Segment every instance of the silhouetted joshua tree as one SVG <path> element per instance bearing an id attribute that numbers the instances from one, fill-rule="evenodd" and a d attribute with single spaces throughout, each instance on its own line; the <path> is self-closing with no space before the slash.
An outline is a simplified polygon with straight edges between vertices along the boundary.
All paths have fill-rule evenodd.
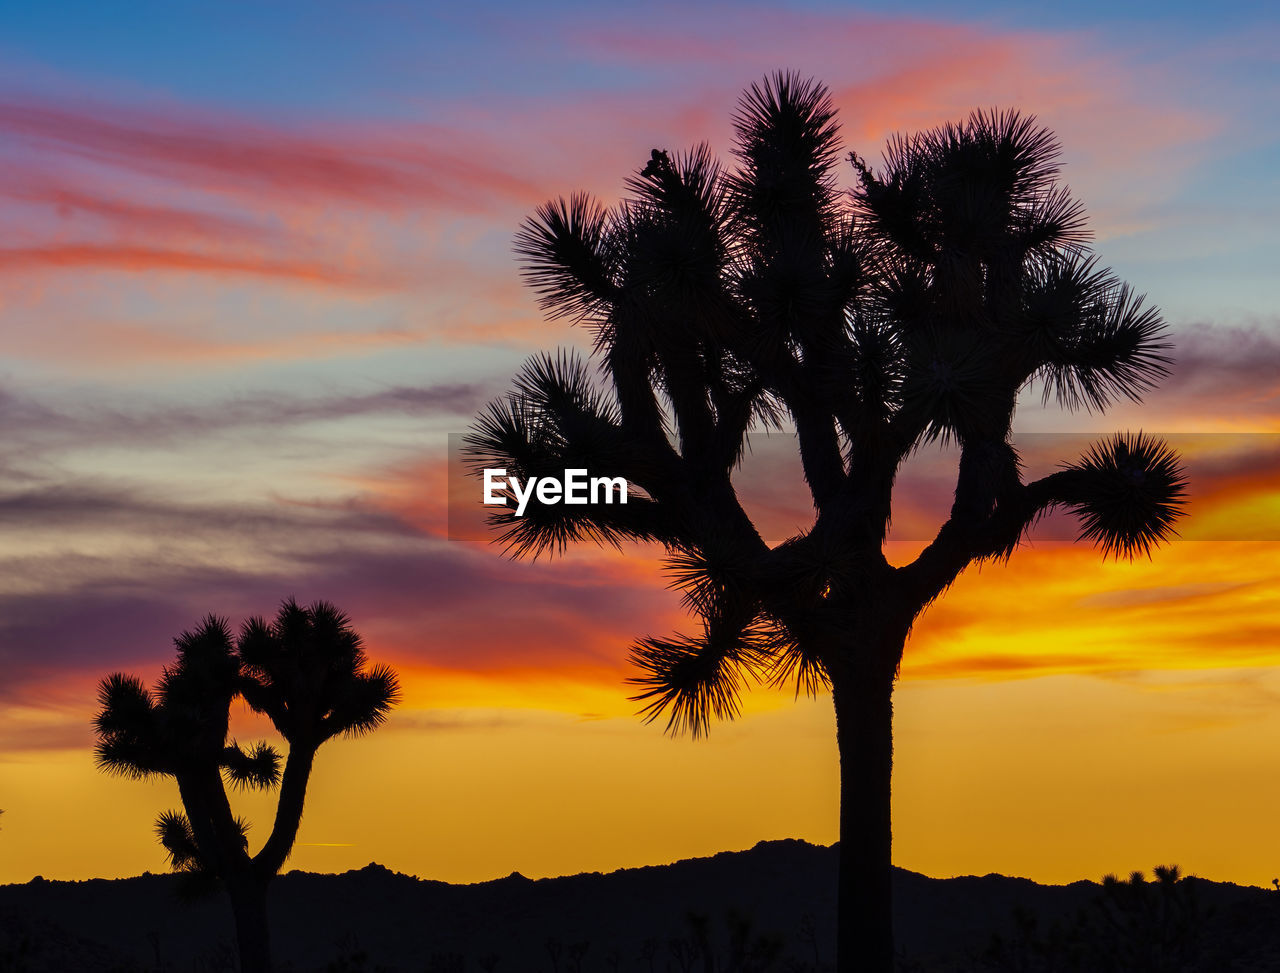
<path id="1" fill-rule="evenodd" d="M 626 182 L 629 198 L 610 209 L 581 194 L 542 205 L 516 238 L 523 271 L 548 313 L 593 327 L 601 380 L 573 352 L 535 357 L 524 366 L 511 393 L 489 405 L 466 440 L 470 463 L 520 476 L 563 476 L 567 468 L 627 478 L 629 503 L 530 503 L 522 518 L 509 506 L 490 519 L 514 556 L 560 551 L 571 542 L 655 541 L 666 546 L 672 579 L 702 623 L 694 634 L 641 640 L 633 651 L 643 713 L 696 736 L 737 712 L 739 692 L 753 677 L 833 694 L 841 766 L 838 970 L 889 971 L 894 961 L 890 902 L 892 695 L 906 640 L 915 620 L 971 563 L 1008 558 L 1036 519 L 1056 506 L 1079 515 L 1082 535 L 1116 557 L 1147 553 L 1172 533 L 1185 485 L 1176 455 L 1144 434 L 1116 435 L 1052 476 L 1024 483 L 1010 429 L 1020 392 L 1035 382 L 1067 409 L 1101 410 L 1120 397 L 1136 399 L 1168 370 L 1162 319 L 1087 253 L 1083 210 L 1056 181 L 1058 145 L 1051 133 L 1015 112 L 976 112 L 963 122 L 890 142 L 879 173 L 851 153 L 857 184 L 850 195 L 837 191 L 838 125 L 825 87 L 782 73 L 746 91 L 734 120 L 736 169 L 721 168 L 704 144 L 680 156 L 658 151 Z M 792 425 L 815 514 L 811 527 L 768 547 L 739 501 L 733 480 L 752 428 Z M 892 567 L 883 553 L 895 476 L 912 451 L 936 440 L 959 444 L 958 475 L 950 517 L 912 563 Z"/>
<path id="2" fill-rule="evenodd" d="M 303 608 L 291 600 L 284 603 L 273 621 L 250 618 L 234 640 L 227 621 L 210 615 L 195 629 L 176 638 L 177 658 L 151 691 L 138 678 L 115 672 L 100 683 L 96 759 L 102 769 L 136 779 L 168 775 L 176 780 L 185 813 L 172 810 L 160 815 L 155 829 L 174 869 L 197 881 L 220 880 L 229 894 L 237 932 L 241 969 L 247 973 L 270 970 L 270 953 L 266 906 L 267 887 L 291 852 L 301 820 L 307 784 L 317 749 L 337 735 L 360 735 L 380 727 L 400 695 L 396 674 L 386 666 L 367 667 L 361 640 L 346 616 L 324 601 Z M 233 815 L 224 785 L 228 781 L 236 787 L 280 788 L 274 826 L 256 855 L 249 855 L 246 823 Z M 289 747 L 282 772 L 280 753 L 263 741 L 246 748 L 228 738 L 230 704 L 238 694 L 254 710 L 268 717 Z"/>

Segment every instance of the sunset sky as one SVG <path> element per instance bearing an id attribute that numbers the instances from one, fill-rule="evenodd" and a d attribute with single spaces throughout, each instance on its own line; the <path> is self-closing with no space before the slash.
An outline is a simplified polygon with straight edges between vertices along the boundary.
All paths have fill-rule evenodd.
<path id="1" fill-rule="evenodd" d="M 545 199 L 583 189 L 611 202 L 654 147 L 681 150 L 706 139 L 727 160 L 731 115 L 743 87 L 782 67 L 825 81 L 840 110 L 844 145 L 876 164 L 886 139 L 997 106 L 1034 114 L 1063 141 L 1064 178 L 1087 207 L 1099 257 L 1161 308 L 1175 338 L 1176 372 L 1147 402 L 1101 415 L 1065 415 L 1030 393 L 1017 419 L 1032 474 L 1076 457 L 1093 433 L 1140 429 L 1166 435 L 1185 453 L 1192 484 L 1183 537 L 1144 562 L 1106 562 L 1053 519 L 1007 564 L 969 572 L 915 627 L 896 696 L 895 863 L 933 876 L 1001 872 L 1057 883 L 1168 863 L 1217 879 L 1268 885 L 1280 866 L 1280 21 L 1260 4 L 1080 3 L 1036 11 L 1010 3 L 784 3 L 693 5 L 297 3 L 11 3 L 0 16 L 0 819 L 0 882 L 122 876 L 166 868 L 151 823 L 179 800 L 171 780 L 142 784 L 98 773 L 91 757 L 96 682 L 112 670 L 156 678 L 177 634 L 211 611 L 238 623 L 289 598 L 331 600 L 350 615 L 373 657 L 399 669 L 406 695 L 385 730 L 320 751 L 292 868 L 334 872 L 374 862 L 431 879 L 465 881 L 655 864 L 781 838 L 836 839 L 837 763 L 830 701 L 756 689 L 738 722 L 714 726 L 708 740 L 671 739 L 636 718 L 625 681 L 631 642 L 689 628 L 654 549 L 575 550 L 559 561 L 511 562 L 484 542 L 448 539 L 448 444 L 535 350 L 590 345 L 586 333 L 543 320 L 511 254 L 517 227 Z M 807 521 L 785 437 L 770 437 L 739 477 L 744 497 L 775 540 Z M 889 557 L 900 562 L 932 534 L 949 490 L 946 456 L 923 454 L 906 474 Z M 266 836 L 268 797 L 240 798 L 255 842 Z M 240 713 L 242 741 L 263 728 Z"/>

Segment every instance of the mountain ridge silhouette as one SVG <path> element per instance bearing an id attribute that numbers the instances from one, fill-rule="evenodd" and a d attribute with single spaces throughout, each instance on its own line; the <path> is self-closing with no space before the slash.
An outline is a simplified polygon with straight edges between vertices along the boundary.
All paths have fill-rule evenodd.
<path id="1" fill-rule="evenodd" d="M 270 894 L 278 970 L 483 970 L 482 960 L 498 957 L 497 973 L 551 970 L 647 970 L 646 949 L 662 971 L 678 941 L 692 941 L 700 927 L 716 951 L 727 951 L 735 923 L 755 938 L 782 942 L 780 957 L 818 969 L 834 959 L 836 848 L 787 839 L 674 863 L 536 879 L 516 873 L 472 884 L 454 884 L 407 875 L 374 863 L 336 875 L 293 871 L 280 876 Z M 179 876 L 147 874 L 130 878 L 50 881 L 0 886 L 0 970 L 61 971 L 234 970 L 234 936 L 228 907 L 220 895 L 185 904 L 176 895 Z M 996 874 L 938 879 L 895 868 L 894 893 L 901 907 L 895 926 L 903 953 L 926 971 L 968 968 L 946 964 L 980 954 L 995 935 L 1016 935 L 1015 909 L 1035 913 L 1042 927 L 1065 921 L 1100 895 L 1101 885 L 1085 880 L 1058 887 Z M 1280 929 L 1280 892 L 1197 879 L 1198 894 L 1214 911 L 1217 937 L 1244 951 L 1280 957 L 1274 930 Z M 1239 970 L 1280 969 L 1278 965 L 1242 965 Z M 577 945 L 579 968 L 568 960 Z"/>

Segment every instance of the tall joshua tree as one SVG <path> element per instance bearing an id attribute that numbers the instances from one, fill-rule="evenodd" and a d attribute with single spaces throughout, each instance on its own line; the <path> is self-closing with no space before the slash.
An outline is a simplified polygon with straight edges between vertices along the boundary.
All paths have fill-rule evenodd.
<path id="1" fill-rule="evenodd" d="M 736 168 L 721 168 L 704 144 L 680 156 L 658 150 L 626 184 L 629 198 L 610 209 L 581 194 L 545 204 L 521 229 L 516 250 L 546 312 L 593 328 L 600 377 L 571 352 L 528 361 L 510 393 L 489 405 L 466 441 L 476 467 L 505 466 L 509 475 L 562 477 L 568 467 L 627 479 L 633 489 L 628 504 L 529 504 L 521 518 L 509 507 L 491 518 L 514 556 L 560 551 L 571 542 L 657 541 L 665 546 L 673 581 L 700 622 L 693 634 L 643 639 L 633 649 L 642 713 L 695 736 L 737 712 L 739 691 L 754 678 L 832 692 L 841 772 L 838 970 L 883 972 L 892 969 L 890 793 L 893 689 L 911 626 L 969 564 L 1009 557 L 1036 519 L 1054 507 L 1073 512 L 1105 556 L 1144 555 L 1171 534 L 1185 484 L 1177 459 L 1164 444 L 1142 434 L 1116 435 L 1051 476 L 1025 483 L 1011 432 L 1019 394 L 1035 381 L 1064 407 L 1101 410 L 1120 397 L 1136 399 L 1168 370 L 1162 319 L 1087 253 L 1083 210 L 1056 181 L 1058 145 L 1051 133 L 1015 112 L 979 112 L 960 123 L 890 142 L 880 172 L 850 154 L 856 188 L 844 195 L 835 186 L 840 151 L 833 105 L 822 85 L 781 73 L 747 90 L 734 120 Z M 750 430 L 764 425 L 793 426 L 814 515 L 811 527 L 772 547 L 763 540 L 735 494 L 734 479 Z M 960 446 L 954 504 L 938 534 L 909 565 L 891 566 L 883 554 L 896 472 L 914 449 L 940 439 Z"/>
<path id="2" fill-rule="evenodd" d="M 174 868 L 196 882 L 220 881 L 229 894 L 237 932 L 241 971 L 257 973 L 271 969 L 266 904 L 267 887 L 291 852 L 301 820 L 307 784 L 317 749 L 336 735 L 360 735 L 380 727 L 400 695 L 396 674 L 386 666 L 367 667 L 361 640 L 346 616 L 324 601 L 303 607 L 291 600 L 284 603 L 273 621 L 250 618 L 234 639 L 227 622 L 210 614 L 198 627 L 175 638 L 177 658 L 151 691 L 137 677 L 114 673 L 100 683 L 96 757 L 101 769 L 136 779 L 163 776 L 175 778 L 185 813 L 171 809 L 159 817 L 155 830 Z M 232 814 L 225 783 L 240 787 L 280 788 L 272 833 L 255 855 L 248 854 L 247 824 Z M 263 741 L 246 748 L 228 739 L 230 703 L 238 694 L 255 711 L 266 714 L 289 747 L 282 771 L 280 753 Z"/>

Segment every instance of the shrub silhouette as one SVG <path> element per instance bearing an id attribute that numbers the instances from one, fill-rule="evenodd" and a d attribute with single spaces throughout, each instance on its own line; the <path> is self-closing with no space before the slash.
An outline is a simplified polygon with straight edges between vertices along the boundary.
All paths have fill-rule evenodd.
<path id="1" fill-rule="evenodd" d="M 1072 511 L 1105 556 L 1144 556 L 1172 533 L 1185 485 L 1177 457 L 1161 442 L 1142 434 L 1113 436 L 1053 475 L 1024 483 L 1011 429 L 1019 393 L 1037 379 L 1063 407 L 1103 410 L 1117 398 L 1137 399 L 1168 371 L 1162 319 L 1088 253 L 1083 210 L 1056 181 L 1059 146 L 1051 133 L 1015 112 L 977 112 L 961 123 L 890 141 L 880 173 L 850 154 L 857 184 L 851 195 L 836 190 L 835 168 L 841 152 L 835 112 L 825 87 L 782 73 L 749 88 L 734 119 L 736 170 L 722 168 L 704 144 L 677 156 L 658 149 L 626 183 L 629 198 L 610 210 L 582 193 L 542 205 L 516 238 L 525 274 L 547 312 L 593 328 L 602 381 L 573 353 L 535 356 L 520 372 L 510 393 L 487 406 L 465 443 L 476 468 L 503 467 L 510 476 L 560 478 L 568 468 L 629 481 L 629 503 L 552 504 L 535 497 L 519 518 L 509 506 L 490 517 L 512 556 L 559 552 L 572 542 L 650 541 L 665 545 L 672 579 L 701 623 L 693 634 L 643 639 L 634 649 L 640 700 L 649 719 L 666 714 L 668 730 L 704 734 L 713 718 L 733 718 L 742 688 L 755 678 L 833 694 L 841 774 L 838 970 L 889 973 L 894 957 L 890 896 L 892 695 L 906 640 L 916 619 L 969 564 L 1008 558 L 1034 522 L 1052 507 Z M 792 424 L 815 515 L 811 526 L 770 548 L 740 502 L 733 481 L 752 429 Z M 940 440 L 960 445 L 954 504 L 938 534 L 910 564 L 894 568 L 883 555 L 896 473 L 915 449 Z"/>
<path id="2" fill-rule="evenodd" d="M 1133 872 L 1126 881 L 1109 874 L 1103 878 L 1100 894 L 1066 924 L 1056 923 L 1043 931 L 1034 913 L 1020 909 L 1014 912 L 1015 931 L 1011 937 L 994 936 L 983 958 L 984 968 L 1001 973 L 1157 973 L 1220 968 L 1220 959 L 1204 961 L 1201 938 L 1210 911 L 1201 905 L 1196 878 L 1181 875 L 1177 866 L 1156 866 L 1153 881 L 1148 882 L 1142 872 Z"/>
<path id="3" fill-rule="evenodd" d="M 266 904 L 267 887 L 291 852 L 300 823 L 307 785 L 316 752 L 324 742 L 338 735 L 359 735 L 380 727 L 400 695 L 396 674 L 386 666 L 367 667 L 361 640 L 346 616 L 324 601 L 304 607 L 289 599 L 271 621 L 249 618 L 234 640 L 227 621 L 210 615 L 195 629 L 176 637 L 177 658 L 150 691 L 138 677 L 115 673 L 100 682 L 96 758 L 101 769 L 135 779 L 166 775 L 176 781 L 184 810 L 162 812 L 155 829 L 174 870 L 184 874 L 190 888 L 207 888 L 219 881 L 229 894 L 236 927 L 241 971 L 255 973 L 271 969 Z M 255 856 L 248 853 L 247 823 L 233 815 L 224 784 L 240 787 L 280 788 L 272 832 Z M 230 704 L 237 694 L 254 710 L 267 716 L 289 747 L 282 770 L 280 753 L 263 741 L 244 748 L 228 738 Z"/>
<path id="4" fill-rule="evenodd" d="M 1153 881 L 1147 882 L 1143 873 L 1134 871 L 1127 882 L 1110 875 L 1103 877 L 1103 891 L 1095 910 L 1102 932 L 1093 941 L 1102 948 L 1095 968 L 1101 971 L 1115 970 L 1130 973 L 1159 973 L 1163 970 L 1193 969 L 1200 949 L 1199 934 L 1207 914 L 1200 904 L 1196 878 L 1182 876 L 1177 866 L 1156 866 Z"/>

